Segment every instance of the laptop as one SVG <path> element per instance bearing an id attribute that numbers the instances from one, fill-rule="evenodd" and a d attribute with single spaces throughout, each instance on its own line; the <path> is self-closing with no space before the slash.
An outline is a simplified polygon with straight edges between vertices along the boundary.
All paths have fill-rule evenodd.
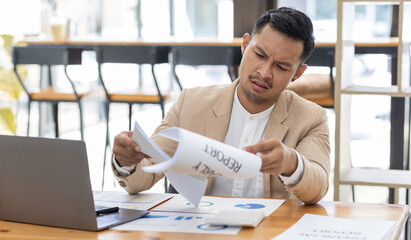
<path id="1" fill-rule="evenodd" d="M 0 220 L 12 221 L 26 223 L 59 227 L 92 231 L 98 231 L 143 217 L 150 212 L 132 209 L 119 209 L 112 214 L 110 210 L 105 214 L 96 214 L 89 174 L 88 162 L 85 141 L 53 139 L 34 137 L 8 136 L 0 135 Z"/>

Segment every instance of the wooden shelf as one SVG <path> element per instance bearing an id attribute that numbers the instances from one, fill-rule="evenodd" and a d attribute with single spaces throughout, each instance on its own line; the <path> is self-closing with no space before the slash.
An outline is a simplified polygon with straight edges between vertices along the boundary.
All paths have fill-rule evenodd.
<path id="1" fill-rule="evenodd" d="M 384 95 L 391 95 L 389 96 L 396 95 L 404 95 L 404 93 L 402 93 L 398 92 L 398 86 L 382 87 L 363 86 L 357 85 L 352 85 L 342 90 L 341 91 L 342 94 L 365 94 Z"/>
<path id="2" fill-rule="evenodd" d="M 411 188 L 411 171 L 397 170 L 368 169 L 366 168 L 353 168 L 346 172 L 347 173 L 342 173 L 340 177 L 340 184 L 357 185 L 380 186 L 384 186 L 394 188 Z"/>
<path id="3" fill-rule="evenodd" d="M 381 87 L 365 86 L 356 85 L 352 85 L 348 87 L 341 90 L 341 94 L 353 95 L 357 94 L 378 95 L 385 95 L 393 97 L 410 97 L 411 95 L 411 87 L 404 88 L 404 89 L 400 91 L 398 90 L 398 86 Z"/>
<path id="4" fill-rule="evenodd" d="M 390 3 L 394 5 L 397 4 L 398 4 L 399 0 L 382 0 L 384 1 L 378 0 L 344 0 L 344 2 L 357 2 L 363 4 L 371 3 L 380 4 L 386 4 Z"/>
<path id="5" fill-rule="evenodd" d="M 346 185 L 362 185 L 388 187 L 394 189 L 394 203 L 399 203 L 399 188 L 411 188 L 411 171 L 405 170 L 385 170 L 369 168 L 351 168 L 352 118 L 351 120 L 353 102 L 351 96 L 356 95 L 378 95 L 392 97 L 411 97 L 410 75 L 410 52 L 409 33 L 411 28 L 409 24 L 411 4 L 411 0 L 389 0 L 385 1 L 371 0 L 337 0 L 337 39 L 335 61 L 336 70 L 335 85 L 334 106 L 336 119 L 335 144 L 334 195 L 334 200 L 338 201 L 342 200 L 345 201 L 349 200 L 351 190 Z M 356 51 L 354 47 L 358 47 L 370 45 L 369 40 L 359 41 L 355 38 L 353 30 L 355 15 L 355 3 L 363 5 L 377 5 L 381 4 L 394 5 L 398 5 L 398 38 L 393 38 L 388 41 L 384 40 L 371 44 L 377 48 L 372 53 L 394 54 L 397 56 L 393 60 L 396 66 L 391 70 L 396 72 L 391 76 L 396 78 L 396 85 L 381 87 L 354 85 L 353 63 Z M 393 122 L 391 126 L 398 124 Z M 373 131 L 378 131 L 378 129 L 373 129 Z M 388 47 L 390 50 L 386 51 Z"/>
<path id="6" fill-rule="evenodd" d="M 411 87 L 406 87 L 408 88 L 405 88 L 401 91 L 403 92 L 409 96 L 411 95 Z"/>

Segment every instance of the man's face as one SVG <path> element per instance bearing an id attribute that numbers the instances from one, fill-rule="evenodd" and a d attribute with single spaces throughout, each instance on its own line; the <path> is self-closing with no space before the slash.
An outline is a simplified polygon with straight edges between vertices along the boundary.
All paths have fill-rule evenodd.
<path id="1" fill-rule="evenodd" d="M 261 112 L 269 107 L 278 100 L 281 93 L 287 86 L 290 82 L 295 80 L 303 74 L 307 66 L 301 64 L 300 56 L 302 55 L 304 46 L 303 41 L 299 40 L 295 40 L 276 30 L 274 30 L 267 24 L 263 28 L 259 34 L 255 34 L 252 38 L 249 34 L 245 34 L 243 38 L 242 49 L 243 55 L 239 72 L 240 81 L 238 90 L 238 94 L 241 104 L 251 113 Z"/>

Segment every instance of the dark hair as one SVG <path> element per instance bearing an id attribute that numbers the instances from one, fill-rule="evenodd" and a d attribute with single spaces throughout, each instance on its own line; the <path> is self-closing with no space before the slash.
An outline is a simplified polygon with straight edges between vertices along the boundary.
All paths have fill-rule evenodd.
<path id="1" fill-rule="evenodd" d="M 304 43 L 304 49 L 302 54 L 300 57 L 303 64 L 313 51 L 315 46 L 313 32 L 313 26 L 310 18 L 303 13 L 297 10 L 290 8 L 286 7 L 282 7 L 275 10 L 270 10 L 266 12 L 257 20 L 255 24 L 252 32 L 252 36 L 256 34 L 260 33 L 261 29 L 268 23 L 270 24 L 271 28 L 279 31 L 296 40 L 302 40 Z"/>

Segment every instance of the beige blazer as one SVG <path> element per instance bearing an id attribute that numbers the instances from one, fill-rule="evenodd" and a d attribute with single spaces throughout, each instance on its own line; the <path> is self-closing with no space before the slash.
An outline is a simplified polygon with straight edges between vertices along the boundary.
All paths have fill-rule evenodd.
<path id="1" fill-rule="evenodd" d="M 329 182 L 328 178 L 330 161 L 329 129 L 328 128 L 326 111 L 321 107 L 300 97 L 292 91 L 285 90 L 281 95 L 270 116 L 266 127 L 265 134 L 266 139 L 280 139 L 283 143 L 299 152 L 303 159 L 304 169 L 302 178 L 295 186 L 289 187 L 285 186 L 277 175 L 264 174 L 264 197 L 269 198 L 289 198 L 293 196 L 306 203 L 316 203 L 326 194 Z M 157 134 L 163 129 L 175 126 L 186 129 L 222 142 L 224 141 L 228 129 L 235 89 L 239 80 L 229 85 L 220 85 L 187 89 L 183 91 L 151 138 L 168 154 L 172 157 L 177 144 Z M 114 169 L 115 177 L 123 188 L 130 193 L 136 193 L 149 189 L 165 175 L 142 172 L 141 167 L 156 163 L 154 159 L 145 159 L 137 165 L 136 170 L 130 176 L 120 177 Z M 210 177 L 205 194 L 209 194 L 213 181 Z"/>

